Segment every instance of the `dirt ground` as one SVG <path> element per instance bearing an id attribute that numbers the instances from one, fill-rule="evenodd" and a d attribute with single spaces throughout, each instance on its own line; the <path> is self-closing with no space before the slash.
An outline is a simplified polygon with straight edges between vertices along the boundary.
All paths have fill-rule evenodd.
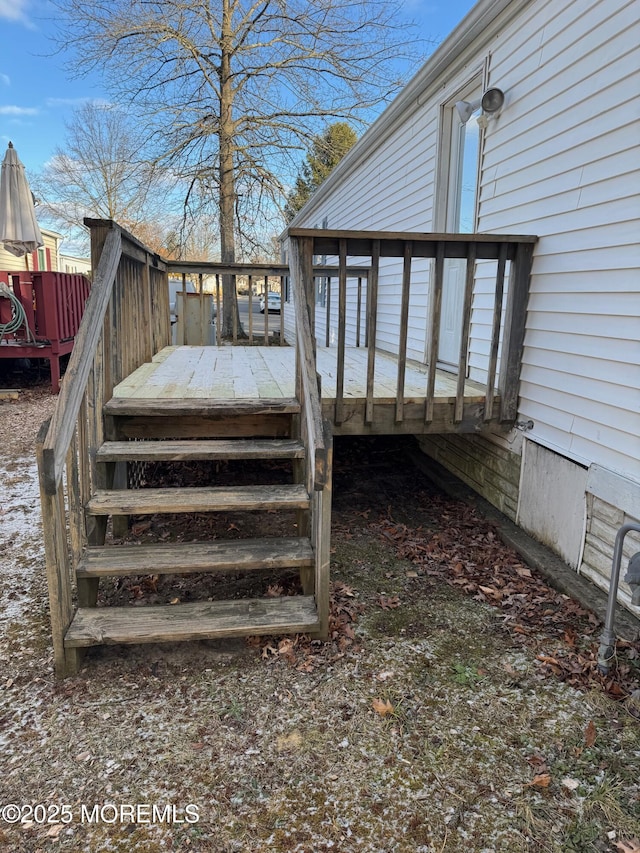
<path id="1" fill-rule="evenodd" d="M 274 853 L 288 851 L 356 853 L 444 853 L 640 851 L 640 727 L 637 695 L 640 648 L 621 643 L 617 671 L 607 680 L 597 674 L 594 657 L 600 629 L 593 614 L 546 586 L 469 506 L 446 498 L 407 462 L 403 441 L 337 440 L 332 552 L 332 639 L 324 645 L 299 637 L 94 650 L 77 677 L 57 683 L 53 676 L 33 442 L 39 425 L 55 402 L 44 386 L 22 392 L 17 402 L 0 402 L 0 852 L 14 853 L 61 851 L 144 853 L 175 851 Z M 100 603 L 144 604 L 174 595 L 183 600 L 221 592 L 200 578 L 169 589 L 164 580 L 152 577 L 104 587 Z M 201 517 L 180 528 L 172 519 L 134 520 L 131 539 L 196 538 L 211 521 Z M 262 595 L 281 595 L 295 591 L 295 577 L 262 578 Z M 214 521 L 228 535 L 247 535 L 241 519 L 223 515 Z M 205 476 L 225 477 L 224 469 Z"/>

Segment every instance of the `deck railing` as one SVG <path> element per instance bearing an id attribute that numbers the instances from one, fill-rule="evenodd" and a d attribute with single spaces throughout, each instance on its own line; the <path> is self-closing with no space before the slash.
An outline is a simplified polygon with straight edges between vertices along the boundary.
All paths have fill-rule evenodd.
<path id="1" fill-rule="evenodd" d="M 252 305 L 252 279 L 260 275 L 268 289 L 271 278 L 278 278 L 283 296 L 287 275 L 295 314 L 296 388 L 301 410 L 295 427 L 307 450 L 298 478 L 305 482 L 313 501 L 308 530 L 316 552 L 316 589 L 319 602 L 327 602 L 328 528 L 331 508 L 331 423 L 323 421 L 320 384 L 316 362 L 316 284 L 325 288 L 327 319 L 332 322 L 331 288 L 337 282 L 337 386 L 335 420 L 339 424 L 345 408 L 344 382 L 348 316 L 355 315 L 354 345 L 367 345 L 366 420 L 373 418 L 375 365 L 380 318 L 379 281 L 393 258 L 400 267 L 400 302 L 397 342 L 396 420 L 403 419 L 405 373 L 408 355 L 408 331 L 414 259 L 427 259 L 434 265 L 430 277 L 429 354 L 425 393 L 424 421 L 432 418 L 445 263 L 447 259 L 466 259 L 455 411 L 455 418 L 463 417 L 476 266 L 476 261 L 496 261 L 486 386 L 485 421 L 493 417 L 494 388 L 500 390 L 502 422 L 515 419 L 520 366 L 534 237 L 346 232 L 295 229 L 289 232 L 290 265 L 222 265 L 165 262 L 112 221 L 86 220 L 91 232 L 94 281 L 53 417 L 43 425 L 37 442 L 46 558 L 56 671 L 60 676 L 75 668 L 74 650 L 65 649 L 64 636 L 74 614 L 74 572 L 84 546 L 104 542 L 105 518 L 87 519 L 84 509 L 93 491 L 107 487 L 108 466 L 96 464 L 96 453 L 104 439 L 103 409 L 115 386 L 171 342 L 168 275 L 195 276 L 200 286 L 205 275 L 215 275 L 218 304 L 216 338 L 220 344 L 220 278 L 225 275 L 246 276 Z M 315 265 L 318 256 L 337 258 L 337 265 Z M 280 314 L 280 343 L 285 345 L 284 316 Z M 357 282 L 354 298 L 349 298 L 347 281 Z M 265 344 L 269 343 L 269 316 L 265 310 Z M 79 604 L 92 591 L 77 589 Z M 260 341 L 249 324 L 249 342 Z M 333 336 L 325 336 L 325 344 L 333 343 Z M 236 322 L 234 337 L 241 343 Z M 324 625 L 328 616 L 320 613 Z"/>
<path id="2" fill-rule="evenodd" d="M 0 358 L 44 358 L 50 361 L 52 392 L 57 393 L 59 389 L 60 373 L 60 358 L 72 350 L 74 338 L 78 331 L 90 290 L 90 281 L 83 275 L 48 271 L 38 272 L 22 271 L 18 273 L 2 273 L 2 278 L 7 278 L 11 285 L 13 297 L 22 308 L 21 316 L 24 320 L 23 324 L 13 332 L 0 335 Z M 0 294 L 0 323 L 9 323 L 13 318 L 14 308 L 9 299 L 3 299 Z"/>
<path id="3" fill-rule="evenodd" d="M 76 651 L 64 648 L 64 636 L 73 616 L 73 579 L 84 544 L 99 544 L 104 535 L 103 521 L 87 522 L 84 509 L 92 491 L 106 485 L 104 467 L 96 465 L 96 453 L 104 438 L 103 405 L 110 398 L 114 386 L 170 342 L 168 291 L 165 264 L 125 231 L 111 221 L 86 220 L 85 224 L 91 229 L 92 247 L 93 284 L 53 416 L 41 428 L 37 445 L 47 575 L 56 673 L 61 676 L 75 669 L 69 658 Z"/>
<path id="4" fill-rule="evenodd" d="M 494 261 L 493 285 L 490 289 L 491 316 L 484 385 L 486 398 L 483 417 L 486 422 L 495 419 L 494 402 L 496 391 L 500 396 L 499 420 L 504 423 L 515 421 L 533 248 L 538 238 L 532 236 L 479 234 L 435 234 L 338 231 L 295 228 L 288 231 L 291 254 L 300 258 L 301 287 L 308 295 L 312 321 L 311 334 L 315 346 L 315 320 L 326 309 L 325 346 L 335 342 L 337 357 L 335 424 L 341 424 L 345 415 L 344 378 L 348 315 L 354 346 L 360 346 L 363 337 L 367 352 L 365 424 L 373 422 L 375 364 L 377 347 L 389 349 L 389 340 L 393 340 L 397 366 L 395 403 L 397 423 L 403 421 L 405 401 L 404 387 L 408 356 L 409 313 L 412 294 L 419 286 L 428 299 L 429 315 L 425 322 L 427 345 L 424 420 L 428 425 L 433 419 L 446 262 L 465 260 L 462 285 L 458 358 L 453 370 L 456 375 L 454 422 L 459 424 L 464 418 L 465 384 L 469 374 L 471 330 L 478 261 Z M 338 275 L 328 279 L 324 306 L 314 311 L 312 260 L 319 256 L 337 259 Z M 380 280 L 384 274 L 386 291 L 400 304 L 396 322 L 390 312 L 383 313 L 380 304 Z M 355 278 L 348 272 L 356 264 L 369 268 L 363 309 L 363 280 L 359 275 L 348 296 L 348 280 Z M 385 347 L 381 345 L 378 327 L 383 318 L 387 325 Z M 332 281 L 337 283 L 337 311 L 331 312 Z M 412 267 L 419 258 L 431 263 L 430 271 L 423 262 L 418 273 Z"/>
<path id="5" fill-rule="evenodd" d="M 262 294 L 266 295 L 271 291 L 279 293 L 284 303 L 289 267 L 283 264 L 249 263 L 224 264 L 215 262 L 167 261 L 168 276 L 181 280 L 183 300 L 190 296 L 187 290 L 187 280 L 196 286 L 192 296 L 200 298 L 200 345 L 210 344 L 206 303 L 207 296 L 212 297 L 215 305 L 215 339 L 218 346 L 222 345 L 223 338 L 237 344 L 256 343 L 268 346 L 275 342 L 286 346 L 284 331 L 284 316 L 282 310 L 278 318 L 271 318 L 266 307 L 264 313 L 264 331 L 259 332 L 255 329 L 254 316 L 254 307 Z M 247 295 L 248 313 L 246 324 L 239 315 L 237 299 L 232 301 L 232 327 L 230 335 L 223 335 L 223 291 L 222 284 L 224 276 L 230 276 L 236 296 Z M 185 343 L 186 325 L 182 323 L 178 343 Z"/>

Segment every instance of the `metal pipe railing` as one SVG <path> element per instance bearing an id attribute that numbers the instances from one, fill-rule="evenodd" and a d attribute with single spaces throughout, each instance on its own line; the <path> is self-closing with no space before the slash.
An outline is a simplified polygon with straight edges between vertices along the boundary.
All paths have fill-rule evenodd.
<path id="1" fill-rule="evenodd" d="M 615 657 L 616 636 L 614 631 L 615 611 L 625 536 L 631 531 L 640 532 L 640 524 L 630 522 L 620 527 L 616 536 L 612 565 L 612 569 L 604 629 L 601 636 L 601 641 L 598 654 L 598 670 L 605 675 L 609 672 L 611 660 Z"/>

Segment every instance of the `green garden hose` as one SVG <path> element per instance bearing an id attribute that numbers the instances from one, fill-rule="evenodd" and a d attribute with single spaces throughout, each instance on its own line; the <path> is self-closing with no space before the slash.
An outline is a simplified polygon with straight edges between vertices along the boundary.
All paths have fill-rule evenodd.
<path id="1" fill-rule="evenodd" d="M 28 341 L 34 342 L 35 338 L 28 325 L 28 321 L 23 306 L 11 290 L 5 284 L 0 284 L 0 298 L 5 298 L 9 299 L 12 309 L 12 319 L 6 323 L 0 323 L 0 342 L 6 334 L 16 333 L 23 325 L 25 327 Z"/>

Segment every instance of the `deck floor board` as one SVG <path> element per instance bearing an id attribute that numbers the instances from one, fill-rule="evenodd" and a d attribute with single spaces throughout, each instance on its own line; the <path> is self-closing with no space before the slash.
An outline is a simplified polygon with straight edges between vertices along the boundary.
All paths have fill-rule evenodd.
<path id="1" fill-rule="evenodd" d="M 151 363 L 142 365 L 114 389 L 114 397 L 131 397 L 165 399 L 200 398 L 243 399 L 295 397 L 295 351 L 293 347 L 271 347 L 233 346 L 213 347 L 178 346 L 166 348 L 156 355 Z M 361 400 L 366 397 L 367 348 L 346 349 L 344 392 L 345 399 Z M 395 399 L 397 376 L 397 358 L 377 350 L 375 361 L 374 400 L 390 402 Z M 336 392 L 337 349 L 319 347 L 317 354 L 318 369 L 321 375 L 323 401 L 334 400 Z M 424 401 L 427 381 L 427 367 L 414 362 L 407 362 L 404 399 L 408 402 Z M 435 396 L 439 399 L 451 400 L 456 394 L 456 375 L 437 370 Z M 474 401 L 484 400 L 485 390 L 481 384 L 467 379 L 465 383 L 465 398 Z"/>

